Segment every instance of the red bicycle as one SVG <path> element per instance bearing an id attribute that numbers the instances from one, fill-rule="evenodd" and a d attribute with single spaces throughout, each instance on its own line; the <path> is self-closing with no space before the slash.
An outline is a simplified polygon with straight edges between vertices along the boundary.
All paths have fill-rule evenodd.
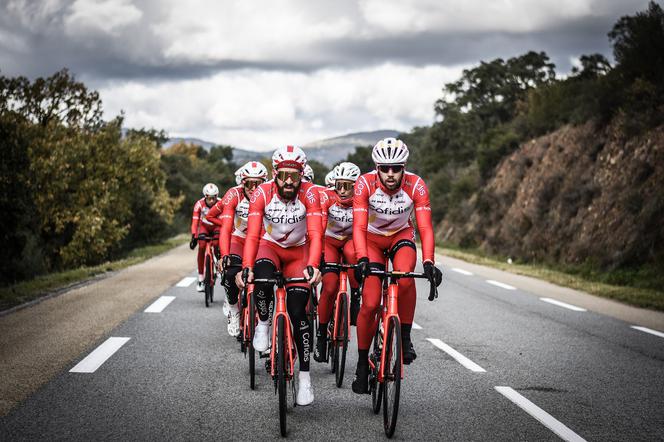
<path id="1" fill-rule="evenodd" d="M 284 278 L 282 272 L 275 272 L 273 278 L 254 279 L 253 284 L 275 284 L 277 287 L 275 295 L 276 299 L 272 322 L 273 326 L 272 331 L 270 361 L 270 372 L 275 384 L 275 393 L 278 393 L 279 401 L 279 415 L 281 436 L 286 436 L 287 428 L 286 412 L 287 408 L 287 382 L 291 387 L 294 407 L 296 403 L 296 396 L 295 385 L 293 381 L 295 372 L 294 363 L 296 355 L 295 343 L 292 335 L 291 322 L 287 312 L 286 299 L 287 293 L 285 288 L 286 284 L 308 282 L 307 278 Z"/>
<path id="2" fill-rule="evenodd" d="M 370 268 L 367 276 L 377 276 L 383 278 L 381 315 L 373 342 L 373 348 L 369 356 L 369 365 L 370 369 L 369 384 L 372 400 L 372 408 L 375 414 L 379 413 L 382 403 L 384 431 L 388 438 L 392 437 L 395 432 L 398 414 L 401 382 L 403 378 L 403 364 L 401 326 L 398 314 L 398 280 L 402 278 L 418 278 L 429 279 L 425 273 L 411 272 L 385 271 Z M 429 301 L 438 297 L 437 286 L 430 280 L 430 286 Z M 363 281 L 360 290 L 362 291 Z"/>
<path id="3" fill-rule="evenodd" d="M 331 321 L 329 321 L 326 339 L 328 339 L 328 352 L 327 359 L 330 363 L 331 370 L 335 375 L 336 386 L 340 388 L 342 386 L 345 369 L 345 364 L 348 345 L 350 338 L 350 305 L 348 275 L 348 270 L 356 268 L 356 265 L 352 265 L 336 263 L 324 263 L 325 267 L 340 270 L 338 290 L 334 303 L 333 314 Z"/>
<path id="4" fill-rule="evenodd" d="M 204 280 L 205 305 L 208 307 L 213 303 L 214 295 L 214 287 L 217 277 L 217 257 L 213 250 L 214 248 L 213 243 L 218 240 L 218 234 L 216 231 L 213 236 L 202 234 L 198 234 L 198 240 L 205 242 Z"/>

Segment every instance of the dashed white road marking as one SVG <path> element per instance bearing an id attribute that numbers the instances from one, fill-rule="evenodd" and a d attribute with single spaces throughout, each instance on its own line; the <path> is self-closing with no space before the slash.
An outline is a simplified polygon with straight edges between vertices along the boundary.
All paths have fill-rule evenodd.
<path id="1" fill-rule="evenodd" d="M 147 308 L 143 311 L 149 313 L 159 313 L 163 311 L 175 298 L 175 296 L 161 296 Z"/>
<path id="2" fill-rule="evenodd" d="M 461 274 L 464 275 L 469 276 L 473 275 L 473 273 L 463 269 L 457 268 L 451 268 L 450 270 Z"/>
<path id="3" fill-rule="evenodd" d="M 175 285 L 178 287 L 187 287 L 196 280 L 196 277 L 186 277 L 184 278 Z"/>
<path id="4" fill-rule="evenodd" d="M 468 369 L 474 372 L 485 372 L 487 371 L 445 343 L 438 339 L 432 338 L 428 338 L 426 339 L 436 347 L 442 350 L 451 356 L 461 364 Z"/>
<path id="5" fill-rule="evenodd" d="M 585 440 L 562 423 L 510 387 L 502 386 L 496 386 L 495 389 L 504 396 L 540 422 L 564 440 L 569 441 L 580 442 Z"/>
<path id="6" fill-rule="evenodd" d="M 103 343 L 71 369 L 70 372 L 79 373 L 93 373 L 108 359 L 127 342 L 131 339 L 127 337 L 110 337 Z"/>
<path id="7" fill-rule="evenodd" d="M 663 338 L 664 338 L 664 333 L 655 330 L 640 326 L 631 326 L 631 328 L 647 333 Z"/>
<path id="8" fill-rule="evenodd" d="M 581 312 L 583 312 L 588 311 L 584 308 L 583 308 L 573 305 L 566 303 L 550 298 L 546 298 L 542 297 L 544 298 L 540 298 L 540 300 L 551 304 L 571 310 Z"/>
<path id="9" fill-rule="evenodd" d="M 418 324 L 413 321 L 412 325 L 412 329 L 418 330 L 422 330 L 422 327 Z"/>
<path id="10" fill-rule="evenodd" d="M 509 290 L 516 290 L 516 288 L 510 285 L 493 280 L 486 280 L 487 283 L 503 288 Z"/>

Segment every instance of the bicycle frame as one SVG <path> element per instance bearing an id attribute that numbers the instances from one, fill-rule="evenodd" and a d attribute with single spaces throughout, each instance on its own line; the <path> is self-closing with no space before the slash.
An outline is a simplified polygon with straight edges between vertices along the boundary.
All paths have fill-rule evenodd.
<path id="1" fill-rule="evenodd" d="M 348 301 L 350 301 L 350 297 L 348 295 L 348 275 L 346 270 L 341 270 L 339 277 L 339 288 L 335 300 L 335 310 L 334 308 L 333 318 L 338 318 L 339 312 L 340 299 L 342 294 L 346 294 Z M 332 337 L 332 341 L 336 342 L 339 338 L 340 333 L 338 321 L 334 320 L 334 327 Z M 350 321 L 347 321 L 347 336 L 349 340 L 351 335 L 350 325 Z M 350 318 L 350 303 L 351 302 L 346 302 L 347 318 Z"/>
<path id="2" fill-rule="evenodd" d="M 291 329 L 291 324 L 286 306 L 286 289 L 283 287 L 277 287 L 275 294 L 276 301 L 273 316 L 273 324 L 277 324 L 277 321 L 280 316 L 284 317 L 286 340 L 289 344 L 285 346 L 288 356 L 288 364 L 286 376 L 288 381 L 292 379 L 294 372 L 294 361 L 293 350 L 294 342 Z M 277 348 L 277 326 L 272 326 L 272 349 L 270 357 L 271 359 L 271 375 L 274 379 L 276 375 L 277 364 L 275 359 L 276 355 L 275 349 Z"/>

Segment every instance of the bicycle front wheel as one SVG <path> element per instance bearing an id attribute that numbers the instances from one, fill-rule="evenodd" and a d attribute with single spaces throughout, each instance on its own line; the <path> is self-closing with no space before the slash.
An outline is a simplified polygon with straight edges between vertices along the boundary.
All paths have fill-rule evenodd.
<path id="1" fill-rule="evenodd" d="M 381 351 L 383 346 L 382 335 L 380 329 L 380 323 L 376 331 L 373 342 L 373 347 L 371 357 L 374 367 L 370 372 L 370 377 L 369 382 L 372 401 L 372 409 L 374 414 L 378 414 L 381 408 L 383 393 L 383 383 L 378 383 L 378 373 L 380 370 L 380 365 Z"/>
<path id="2" fill-rule="evenodd" d="M 287 409 L 286 386 L 286 345 L 285 318 L 281 314 L 277 320 L 277 356 L 276 360 L 277 366 L 277 378 L 279 402 L 279 415 L 281 436 L 285 437 L 287 433 L 287 420 L 286 413 Z"/>
<path id="3" fill-rule="evenodd" d="M 333 343 L 335 354 L 334 360 L 335 366 L 335 375 L 336 385 L 339 389 L 342 387 L 345 368 L 345 363 L 348 344 L 348 299 L 346 293 L 342 293 L 340 297 L 340 303 L 339 310 L 340 314 L 338 320 L 338 330 L 339 332 L 337 338 Z"/>
<path id="4" fill-rule="evenodd" d="M 212 288 L 212 276 L 210 270 L 210 265 L 211 265 L 209 256 L 206 256 L 205 261 L 204 287 L 205 299 L 205 304 L 208 308 L 211 302 L 213 286 Z"/>
<path id="5" fill-rule="evenodd" d="M 245 337 L 246 341 L 246 347 L 249 354 L 250 389 L 255 390 L 255 351 L 253 345 L 253 336 L 255 329 L 255 324 L 256 314 L 254 304 L 254 299 L 253 292 L 246 294 L 249 298 L 247 307 L 248 311 L 248 329 Z"/>
<path id="6" fill-rule="evenodd" d="M 386 330 L 383 350 L 385 354 L 383 386 L 383 409 L 384 427 L 385 433 L 388 438 L 392 437 L 395 431 L 397 420 L 399 407 L 401 376 L 402 340 L 401 342 L 400 324 L 397 317 L 390 317 Z"/>

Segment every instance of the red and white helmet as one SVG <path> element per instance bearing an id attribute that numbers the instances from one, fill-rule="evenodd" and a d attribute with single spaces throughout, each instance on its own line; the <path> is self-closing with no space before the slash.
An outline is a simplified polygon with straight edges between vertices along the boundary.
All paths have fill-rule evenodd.
<path id="1" fill-rule="evenodd" d="M 212 196 L 218 196 L 219 192 L 218 188 L 215 184 L 211 183 L 209 183 L 204 186 L 203 190 L 203 194 L 205 197 Z"/>
<path id="2" fill-rule="evenodd" d="M 241 167 L 234 172 L 236 185 L 240 185 L 242 182 L 241 171 L 242 167 Z"/>
<path id="3" fill-rule="evenodd" d="M 325 186 L 329 188 L 334 187 L 335 183 L 335 169 L 332 170 L 326 174 L 325 181 Z"/>
<path id="4" fill-rule="evenodd" d="M 250 161 L 238 169 L 237 173 L 239 176 L 239 182 L 246 178 L 252 178 L 261 179 L 264 181 L 267 179 L 268 171 L 262 163 L 255 161 Z"/>
<path id="5" fill-rule="evenodd" d="M 309 182 L 313 183 L 315 175 L 313 170 L 309 164 L 306 164 L 303 171 L 303 178 L 308 182 Z"/>
<path id="6" fill-rule="evenodd" d="M 349 162 L 342 162 L 334 168 L 334 180 L 349 180 L 354 182 L 358 179 L 361 174 L 360 168 L 353 163 Z"/>
<path id="7" fill-rule="evenodd" d="M 409 156 L 409 151 L 407 145 L 401 140 L 394 138 L 386 138 L 377 142 L 373 148 L 372 153 L 372 159 L 376 165 L 387 164 L 400 164 L 402 165 L 406 163 Z"/>
<path id="8" fill-rule="evenodd" d="M 280 147 L 275 151 L 272 157 L 272 164 L 274 169 L 285 168 L 293 168 L 302 171 L 306 165 L 306 155 L 302 149 L 296 146 L 288 145 L 290 146 Z"/>

